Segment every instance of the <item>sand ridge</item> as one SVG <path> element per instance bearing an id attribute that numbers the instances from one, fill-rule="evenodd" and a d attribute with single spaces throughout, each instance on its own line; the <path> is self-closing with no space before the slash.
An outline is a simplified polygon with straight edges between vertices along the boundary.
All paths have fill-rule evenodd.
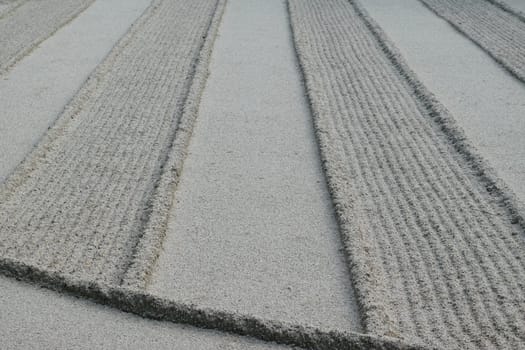
<path id="1" fill-rule="evenodd" d="M 522 0 L 492 0 L 493 3 L 497 3 L 503 5 L 501 6 L 512 12 L 520 14 L 523 17 L 525 17 L 525 2 Z"/>
<path id="2" fill-rule="evenodd" d="M 450 112 L 459 126 L 464 130 L 464 134 L 477 150 L 496 171 L 499 176 L 522 202 L 525 198 L 525 120 L 522 113 L 525 108 L 525 85 L 495 61 L 482 49 L 435 14 L 418 0 L 400 0 L 396 1 L 384 0 L 363 0 L 362 4 L 387 33 L 398 48 L 410 67 L 418 76 L 422 82 Z"/>
<path id="3" fill-rule="evenodd" d="M 474 174 L 465 149 L 459 155 L 454 148 L 465 138 L 452 140 L 459 132 L 446 112 L 421 85 L 359 3 L 343 1 L 330 2 L 290 0 L 290 9 L 294 36 L 305 78 L 328 179 L 349 257 L 356 290 L 366 328 L 369 332 L 421 340 L 426 343 L 452 349 L 519 348 L 523 341 L 520 329 L 524 328 L 522 281 L 525 276 L 523 230 L 515 223 L 512 204 L 502 211 L 503 195 L 494 202 L 482 174 Z"/>
<path id="4" fill-rule="evenodd" d="M 516 16 L 523 21 L 525 21 L 525 3 L 521 0 L 486 0 L 489 2 L 509 13 Z"/>
<path id="5" fill-rule="evenodd" d="M 167 160 L 192 81 L 195 66 L 219 2 L 211 0 L 192 1 L 191 7 L 184 1 L 156 1 L 144 14 L 112 51 L 66 108 L 54 126 L 33 152 L 3 185 L 0 198 L 1 236 L 0 250 L 3 256 L 24 260 L 64 273 L 119 284 L 135 256 L 135 248 L 141 238 L 154 201 L 152 197 Z"/>
<path id="6" fill-rule="evenodd" d="M 7 72 L 0 81 L 0 184 L 5 180 L 32 150 L 63 110 L 64 106 L 70 101 L 99 63 L 100 64 L 133 23 L 150 4 L 151 0 L 105 0 L 96 2 L 42 43 Z"/>
<path id="7" fill-rule="evenodd" d="M 288 0 L 288 8 L 295 47 L 304 79 L 322 159 L 341 234 L 364 325 L 364 333 L 325 329 L 281 322 L 237 310 L 227 312 L 220 304 L 203 306 L 151 294 L 147 287 L 168 225 L 168 217 L 206 80 L 208 63 L 225 0 L 156 0 L 123 38 L 69 104 L 44 139 L 0 189 L 0 273 L 151 319 L 191 325 L 311 349 L 424 349 L 438 347 L 449 349 L 523 348 L 525 318 L 523 284 L 525 272 L 523 208 L 468 141 L 452 117 L 416 77 L 382 31 L 356 0 Z"/>
<path id="8" fill-rule="evenodd" d="M 27 1 L 15 1 L 7 4 L 7 8 L 0 12 L 0 75 L 2 74 L 27 54 L 40 43 L 49 37 L 64 25 L 71 21 L 80 13 L 92 4 L 94 0 L 51 0 L 41 1 L 29 0 Z"/>
<path id="9" fill-rule="evenodd" d="M 438 15 L 446 20 L 459 31 L 468 37 L 482 48 L 492 57 L 518 79 L 525 82 L 525 18 L 522 13 L 515 10 L 501 1 L 493 0 L 482 1 L 472 0 L 420 0 Z"/>
<path id="10" fill-rule="evenodd" d="M 194 326 L 199 328 L 212 329 L 244 336 L 249 336 L 260 340 L 315 350 L 427 350 L 436 349 L 416 342 L 411 343 L 395 338 L 353 332 L 339 331 L 324 331 L 314 327 L 296 325 L 258 318 L 248 315 L 207 308 L 200 308 L 192 304 L 183 303 L 163 298 L 141 291 L 124 287 L 113 286 L 91 280 L 85 280 L 42 269 L 37 266 L 0 256 L 0 271 L 3 275 L 13 277 L 37 284 L 59 292 L 90 299 L 91 301 L 150 319 Z"/>
<path id="11" fill-rule="evenodd" d="M 135 350 L 149 349 L 162 350 L 215 350 L 219 349 L 238 350 L 265 350 L 292 349 L 287 346 L 270 343 L 244 336 L 163 321 L 153 320 L 95 303 L 85 298 L 80 298 L 63 293 L 59 293 L 8 277 L 0 276 L 0 337 L 2 341 L 2 350 L 75 349 L 96 349 Z"/>
<path id="12" fill-rule="evenodd" d="M 162 251 L 148 291 L 175 300 L 282 321 L 315 326 L 321 329 L 339 329 L 360 331 L 359 316 L 343 255 L 337 226 L 321 167 L 309 112 L 293 47 L 284 0 L 228 0 L 210 62 L 210 70 L 181 178 L 175 193 L 175 203 L 169 214 L 168 228 Z"/>

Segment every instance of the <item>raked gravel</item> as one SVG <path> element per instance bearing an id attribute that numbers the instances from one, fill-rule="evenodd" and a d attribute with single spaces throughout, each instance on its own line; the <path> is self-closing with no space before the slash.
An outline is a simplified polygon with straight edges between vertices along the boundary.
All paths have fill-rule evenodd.
<path id="1" fill-rule="evenodd" d="M 8 2 L 5 9 L 0 11 L 0 75 L 31 51 L 34 47 L 53 34 L 54 32 L 77 16 L 81 12 L 87 8 L 94 0 L 30 0 L 26 1 L 20 1 Z"/>
<path id="2" fill-rule="evenodd" d="M 166 1 L 155 2 L 115 47 L 69 104 L 53 127 L 38 146 L 0 188 L 0 254 L 68 275 L 115 284 L 121 283 L 127 269 L 134 261 L 137 246 L 150 217 L 151 207 L 158 202 L 153 198 L 176 135 L 183 109 L 195 100 L 187 100 L 201 49 L 207 39 L 211 25 L 222 2 L 211 0 L 183 1 Z M 155 233 L 161 231 L 158 227 L 152 227 Z M 192 124 L 184 124 L 187 130 Z"/>
<path id="3" fill-rule="evenodd" d="M 337 217 L 365 331 L 372 334 L 325 332 L 228 311 L 206 309 L 154 296 L 139 290 L 145 287 L 160 246 L 173 193 L 178 178 L 206 74 L 207 60 L 224 4 L 223 0 L 155 0 L 70 102 L 45 138 L 0 188 L 0 260 L 2 272 L 147 317 L 185 323 L 296 345 L 325 348 L 364 348 L 397 349 L 420 348 L 419 342 L 448 349 L 522 349 L 525 338 L 525 261 L 522 211 L 466 141 L 446 110 L 423 87 L 388 40 L 355 0 L 289 0 L 289 11 L 295 45 L 304 78 L 324 168 Z M 64 308 L 64 324 L 68 324 L 76 313 L 89 316 L 93 309 L 73 306 Z M 0 21 L 12 20 L 29 1 L 7 13 Z M 20 305 L 33 298 L 33 292 L 23 289 L 28 299 L 20 298 Z M 11 288 L 9 300 L 16 300 L 17 288 Z M 22 40 L 32 48 L 38 41 Z M 13 31 L 24 27 L 15 23 Z M 96 315 L 95 322 L 107 316 Z M 98 335 L 104 330 L 93 328 Z"/>
<path id="4" fill-rule="evenodd" d="M 343 254 L 337 226 L 320 163 L 312 125 L 292 41 L 284 0 L 228 0 L 210 61 L 210 74 L 203 94 L 195 127 L 169 219 L 165 242 L 148 291 L 171 299 L 206 307 L 303 325 L 310 325 L 327 330 L 337 329 L 360 331 L 359 315 Z"/>
<path id="5" fill-rule="evenodd" d="M 411 68 L 425 85 L 451 113 L 468 138 L 493 168 L 497 169 L 498 175 L 521 200 L 525 202 L 525 118 L 523 118 L 525 107 L 525 85 L 497 63 L 478 46 L 431 11 L 418 0 L 360 0 L 364 7 L 385 31 L 395 44 Z"/>
<path id="6" fill-rule="evenodd" d="M 496 0 L 420 0 L 438 15 L 445 19 L 453 26 L 472 40 L 519 79 L 525 82 L 525 15 L 515 11 L 503 1 Z"/>
<path id="7" fill-rule="evenodd" d="M 419 82 L 389 41 L 356 1 L 339 0 L 330 2 L 290 0 L 290 12 L 297 50 L 305 77 L 324 165 L 349 258 L 354 284 L 366 331 L 420 341 L 448 349 L 515 349 L 523 347 L 525 324 L 525 244 L 522 228 L 510 222 L 521 222 L 512 203 L 507 202 L 502 190 L 483 176 L 487 170 L 481 158 L 477 158 L 450 116 Z"/>
<path id="8" fill-rule="evenodd" d="M 102 62 L 118 41 L 128 30 L 131 25 L 145 10 L 150 4 L 151 0 L 99 0 L 80 14 L 76 19 L 65 25 L 52 36 L 42 43 L 4 75 L 0 81 L 0 184 L 8 177 L 38 142 L 60 114 L 65 106 L 74 96 L 98 64 Z"/>
<path id="9" fill-rule="evenodd" d="M 518 12 L 525 13 L 525 1 L 523 0 L 500 0 L 499 2 L 504 4 L 509 7 L 515 12 Z"/>
<path id="10" fill-rule="evenodd" d="M 94 303 L 87 300 L 59 293 L 1 276 L 0 281 L 0 335 L 3 350 L 20 349 L 53 349 L 57 350 L 84 349 L 130 349 L 213 350 L 217 349 L 242 350 L 283 350 L 291 348 L 285 346 L 264 342 L 241 336 L 166 322 L 147 319 Z"/>

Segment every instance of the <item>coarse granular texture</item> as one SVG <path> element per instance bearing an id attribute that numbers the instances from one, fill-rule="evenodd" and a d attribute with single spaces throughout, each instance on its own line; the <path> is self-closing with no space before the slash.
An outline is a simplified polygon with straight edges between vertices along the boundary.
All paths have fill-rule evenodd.
<path id="1" fill-rule="evenodd" d="M 199 308 L 193 305 L 160 298 L 142 291 L 108 285 L 94 281 L 88 281 L 46 270 L 12 259 L 0 257 L 0 273 L 37 284 L 57 291 L 87 298 L 95 302 L 151 319 L 184 324 L 206 329 L 212 329 L 255 338 L 261 340 L 315 350 L 431 350 L 432 348 L 416 343 L 409 343 L 395 338 L 383 337 L 360 333 L 335 331 L 326 332 L 313 327 L 305 327 L 257 318 L 249 315 L 245 315 L 206 308 Z"/>
<path id="2" fill-rule="evenodd" d="M 296 48 L 305 79 L 323 162 L 349 260 L 353 281 L 366 330 L 372 333 L 419 341 L 449 349 L 525 349 L 525 257 L 522 208 L 470 145 L 447 112 L 420 83 L 382 32 L 356 1 L 289 0 L 289 9 Z"/>
<path id="3" fill-rule="evenodd" d="M 520 9 L 524 9 L 523 8 L 519 2 L 523 0 L 485 0 L 493 4 L 503 10 L 518 17 L 521 21 L 525 22 L 525 13 Z"/>
<path id="4" fill-rule="evenodd" d="M 29 0 L 0 0 L 0 19 L 1 19 L 6 16 L 13 12 L 14 10 L 20 6 L 25 2 Z"/>
<path id="5" fill-rule="evenodd" d="M 203 70 L 198 68 L 200 54 L 205 42 L 209 41 L 210 27 L 218 11 L 221 0 L 167 0 L 154 2 L 90 77 L 37 147 L 0 188 L 0 256 L 13 258 L 67 275 L 114 284 L 121 284 L 127 270 L 138 259 L 155 259 L 156 240 L 162 240 L 162 219 L 150 224 L 151 211 L 170 205 L 171 195 L 164 192 L 165 198 L 158 198 L 157 188 L 168 189 L 180 167 L 184 153 L 177 144 L 177 134 L 191 132 L 191 119 L 180 124 L 184 110 L 192 110 L 198 94 L 190 91 L 196 70 L 202 80 Z M 138 251 L 141 239 L 148 239 L 150 251 L 144 256 Z M 170 154 L 175 147 L 177 151 L 174 160 Z M 156 235 L 144 234 L 146 229 Z M 147 267 L 151 262 L 142 262 Z"/>
<path id="6" fill-rule="evenodd" d="M 210 24 L 207 36 L 200 50 L 198 61 L 194 69 L 192 82 L 187 95 L 175 136 L 151 201 L 151 212 L 138 242 L 134 250 L 132 259 L 122 281 L 123 286 L 144 291 L 148 284 L 157 259 L 161 251 L 169 220 L 169 211 L 172 205 L 175 192 L 183 166 L 187 151 L 187 147 L 192 136 L 193 126 L 198 114 L 201 95 L 204 89 L 208 75 L 209 62 L 214 43 L 226 4 L 226 0 L 219 0 L 213 19 Z"/>
<path id="7" fill-rule="evenodd" d="M 16 0 L 5 3 L 5 7 L 0 13 L 0 74 L 4 73 L 19 60 L 29 53 L 37 45 L 49 37 L 64 25 L 68 23 L 95 1 L 93 0 Z"/>
<path id="8" fill-rule="evenodd" d="M 503 2 L 496 0 L 419 0 L 435 13 L 447 21 L 455 28 L 477 44 L 493 58 L 517 78 L 525 83 L 525 17 L 519 12 L 512 9 Z"/>

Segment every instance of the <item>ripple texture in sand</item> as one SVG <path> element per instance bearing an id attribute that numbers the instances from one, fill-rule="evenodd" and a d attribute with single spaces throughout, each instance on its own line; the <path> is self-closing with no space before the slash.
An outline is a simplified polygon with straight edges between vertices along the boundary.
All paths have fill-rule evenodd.
<path id="1" fill-rule="evenodd" d="M 295 43 L 305 78 L 324 165 L 348 254 L 358 300 L 367 330 L 374 333 L 419 340 L 448 349 L 523 349 L 525 324 L 525 297 L 524 288 L 525 275 L 523 234 L 497 202 L 489 196 L 480 179 L 467 165 L 464 155 L 457 152 L 448 136 L 443 133 L 439 120 L 421 94 L 415 92 L 415 76 L 405 70 L 405 65 L 399 63 L 402 58 L 392 53 L 388 42 L 358 3 L 352 1 L 290 0 L 290 11 Z"/>
<path id="2" fill-rule="evenodd" d="M 170 152 L 192 81 L 195 66 L 219 2 L 213 0 L 173 1 L 155 1 L 111 52 L 69 104 L 54 126 L 33 152 L 6 182 L 0 192 L 0 252 L 3 256 L 71 276 L 118 284 L 130 265 L 153 205 L 152 199 Z"/>
<path id="3" fill-rule="evenodd" d="M 518 11 L 511 8 L 503 2 L 496 0 L 420 0 L 439 16 L 443 18 L 478 45 L 512 74 L 525 83 L 525 16 Z"/>

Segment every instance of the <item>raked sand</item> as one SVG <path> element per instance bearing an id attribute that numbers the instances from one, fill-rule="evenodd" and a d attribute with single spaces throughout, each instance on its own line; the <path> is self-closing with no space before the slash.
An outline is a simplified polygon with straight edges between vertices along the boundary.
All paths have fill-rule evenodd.
<path id="1" fill-rule="evenodd" d="M 99 349 L 122 349 L 138 350 L 147 349 L 170 350 L 214 350 L 218 349 L 245 350 L 284 350 L 290 348 L 271 343 L 267 343 L 244 337 L 165 322 L 160 322 L 146 319 L 96 304 L 89 301 L 51 291 L 12 279 L 0 276 L 0 332 L 1 346 L 2 350 L 59 349 L 80 349 L 84 350 Z"/>
<path id="2" fill-rule="evenodd" d="M 452 113 L 458 123 L 475 146 L 498 172 L 501 177 L 520 198 L 525 202 L 525 85 L 506 71 L 480 48 L 416 0 L 398 0 L 394 1 L 378 0 L 361 0 L 364 6 L 387 33 L 401 52 L 411 68 L 415 71 L 422 81 Z"/>
<path id="3" fill-rule="evenodd" d="M 348 273 L 341 250 L 339 234 L 319 161 L 312 124 L 294 52 L 284 0 L 259 1 L 229 0 L 212 54 L 209 77 L 201 102 L 199 116 L 194 131 L 175 199 L 161 256 L 149 290 L 156 294 L 198 305 L 327 329 L 360 330 L 359 318 Z"/>
<path id="4" fill-rule="evenodd" d="M 145 9 L 150 4 L 150 0 L 106 0 L 97 1 L 74 20 L 60 29 L 0 79 L 0 157 L 0 184 L 7 177 L 29 152 L 53 123 L 67 103 L 79 89 L 88 76 L 105 57 L 134 21 Z"/>
<path id="5" fill-rule="evenodd" d="M 5 348 L 234 348 L 275 349 L 277 345 L 225 334 L 139 318 L 116 310 L 274 341 L 326 349 L 426 349 L 415 342 L 447 349 L 523 349 L 525 252 L 523 211 L 499 180 L 500 176 L 519 194 L 521 157 L 513 148 L 522 148 L 522 86 L 471 42 L 418 3 L 371 0 L 315 0 L 229 1 L 219 30 L 224 0 L 154 0 L 151 7 L 147 1 L 99 0 L 16 64 L 0 81 L 8 126 L 0 129 L 0 140 L 21 141 L 0 159 L 0 178 L 8 175 L 21 158 L 28 157 L 0 189 L 0 268 L 2 273 L 96 300 L 114 309 L 2 277 L 0 283 L 0 337 Z M 404 56 L 374 23 L 376 18 Z M 58 124 L 40 141 L 40 137 L 58 116 Z M 419 78 L 437 95 L 435 100 Z M 182 166 L 193 129 L 188 157 Z M 454 121 L 466 131 L 466 139 Z M 87 62 L 74 62 L 81 55 Z"/>
<path id="6" fill-rule="evenodd" d="M 516 12 L 504 3 L 497 0 L 480 1 L 474 0 L 419 0 L 423 3 L 437 15 L 449 22 L 453 27 L 475 43 L 513 75 L 525 83 L 525 56 L 524 52 L 525 42 L 525 15 Z"/>
<path id="7" fill-rule="evenodd" d="M 93 3 L 93 0 L 55 0 L 39 1 L 31 0 L 23 1 L 9 3 L 0 14 L 0 74 L 4 73 L 21 59 L 28 54 L 40 43 L 51 36 L 64 25 L 71 21 L 79 14 Z"/>
<path id="8" fill-rule="evenodd" d="M 149 223 L 151 208 L 158 209 L 156 198 L 166 195 L 166 191 L 156 191 L 174 143 L 187 103 L 197 103 L 189 95 L 194 81 L 204 44 L 212 41 L 220 14 L 222 1 L 156 1 L 150 6 L 96 69 L 60 115 L 52 128 L 0 189 L 0 222 L 1 251 L 3 256 L 64 273 L 79 278 L 91 278 L 113 284 L 121 284 L 126 272 L 143 252 L 136 249 Z M 161 234 L 155 221 L 152 230 L 156 236 Z"/>
<path id="9" fill-rule="evenodd" d="M 523 281 L 525 274 L 525 243 L 520 218 L 514 213 L 519 209 L 494 179 L 483 161 L 454 124 L 453 118 L 418 80 L 390 41 L 357 1 L 290 0 L 292 27 L 312 109 L 329 186 L 334 200 L 349 258 L 354 285 L 365 328 L 369 332 L 422 341 L 427 344 L 448 349 L 516 348 L 523 344 L 521 330 L 525 327 Z"/>

